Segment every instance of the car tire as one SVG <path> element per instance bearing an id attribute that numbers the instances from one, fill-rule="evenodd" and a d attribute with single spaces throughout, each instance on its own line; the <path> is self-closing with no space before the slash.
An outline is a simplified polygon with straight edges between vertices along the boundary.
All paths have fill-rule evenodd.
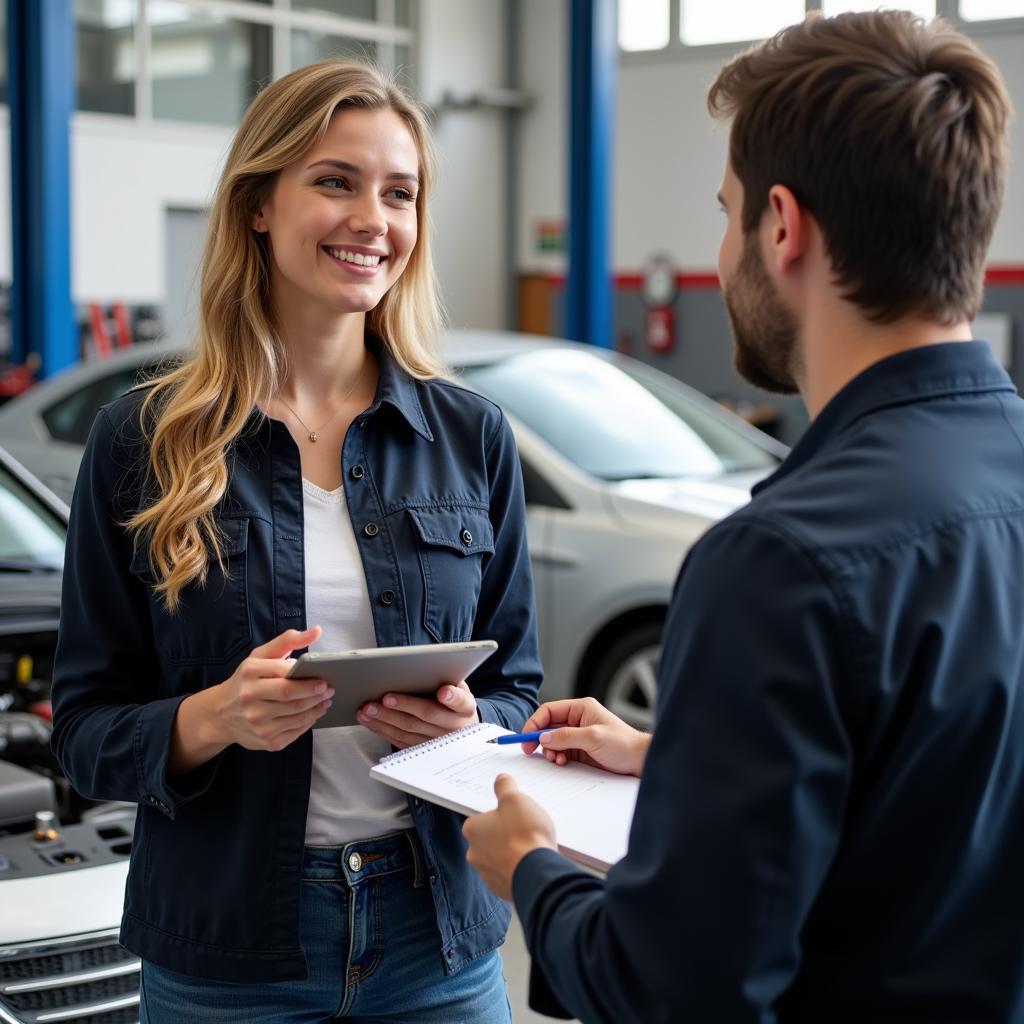
<path id="1" fill-rule="evenodd" d="M 589 692 L 610 710 L 630 724 L 645 730 L 652 730 L 657 667 L 660 655 L 663 624 L 659 622 L 649 622 L 632 627 L 614 639 L 599 658 L 591 679 Z"/>

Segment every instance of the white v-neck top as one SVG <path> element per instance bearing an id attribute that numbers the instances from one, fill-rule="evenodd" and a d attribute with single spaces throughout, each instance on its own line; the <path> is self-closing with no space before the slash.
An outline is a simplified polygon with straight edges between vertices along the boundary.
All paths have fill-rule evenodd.
<path id="1" fill-rule="evenodd" d="M 331 846 L 413 827 L 405 795 L 370 778 L 369 769 L 393 749 L 388 741 L 358 726 L 313 730 L 313 760 L 305 839 L 306 845 Z M 323 632 L 314 649 L 324 651 L 374 647 L 376 642 L 365 578 L 342 486 L 329 492 L 303 479 L 306 624 L 322 626 Z"/>

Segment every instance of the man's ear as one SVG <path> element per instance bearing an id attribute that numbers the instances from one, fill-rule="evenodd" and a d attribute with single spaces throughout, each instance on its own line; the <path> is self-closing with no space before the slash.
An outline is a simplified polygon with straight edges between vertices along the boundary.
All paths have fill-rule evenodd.
<path id="1" fill-rule="evenodd" d="M 783 185 L 775 185 L 770 189 L 766 220 L 768 251 L 775 262 L 776 268 L 781 272 L 786 272 L 803 256 L 808 240 L 805 220 L 806 213 L 789 188 Z"/>

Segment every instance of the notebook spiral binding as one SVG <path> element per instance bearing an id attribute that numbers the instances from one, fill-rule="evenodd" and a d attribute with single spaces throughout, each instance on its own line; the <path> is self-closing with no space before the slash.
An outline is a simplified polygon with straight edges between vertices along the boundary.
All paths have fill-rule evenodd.
<path id="1" fill-rule="evenodd" d="M 379 760 L 378 765 L 383 766 L 406 761 L 427 753 L 435 749 L 457 741 L 464 737 L 486 729 L 487 723 L 479 722 L 474 724 L 405 749 L 388 754 Z"/>

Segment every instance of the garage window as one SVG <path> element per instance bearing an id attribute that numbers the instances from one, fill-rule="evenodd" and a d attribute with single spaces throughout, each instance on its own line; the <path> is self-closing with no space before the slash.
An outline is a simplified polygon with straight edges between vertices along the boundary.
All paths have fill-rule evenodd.
<path id="1" fill-rule="evenodd" d="M 398 74 L 403 83 L 415 92 L 415 5 L 408 0 L 145 0 L 75 0 L 79 80 L 78 103 L 80 110 L 132 116 L 138 119 L 235 126 L 259 87 L 299 66 L 324 57 L 355 55 L 371 58 Z"/>
<path id="2" fill-rule="evenodd" d="M 659 56 L 704 52 L 710 47 L 722 47 L 723 56 L 736 51 L 738 45 L 770 36 L 787 25 L 800 21 L 808 11 L 820 10 L 828 17 L 850 11 L 868 11 L 884 7 L 909 11 L 926 19 L 941 16 L 966 31 L 1024 29 L 1024 0 L 889 0 L 775 0 L 647 0 L 619 0 L 619 46 L 627 60 L 643 60 Z"/>

